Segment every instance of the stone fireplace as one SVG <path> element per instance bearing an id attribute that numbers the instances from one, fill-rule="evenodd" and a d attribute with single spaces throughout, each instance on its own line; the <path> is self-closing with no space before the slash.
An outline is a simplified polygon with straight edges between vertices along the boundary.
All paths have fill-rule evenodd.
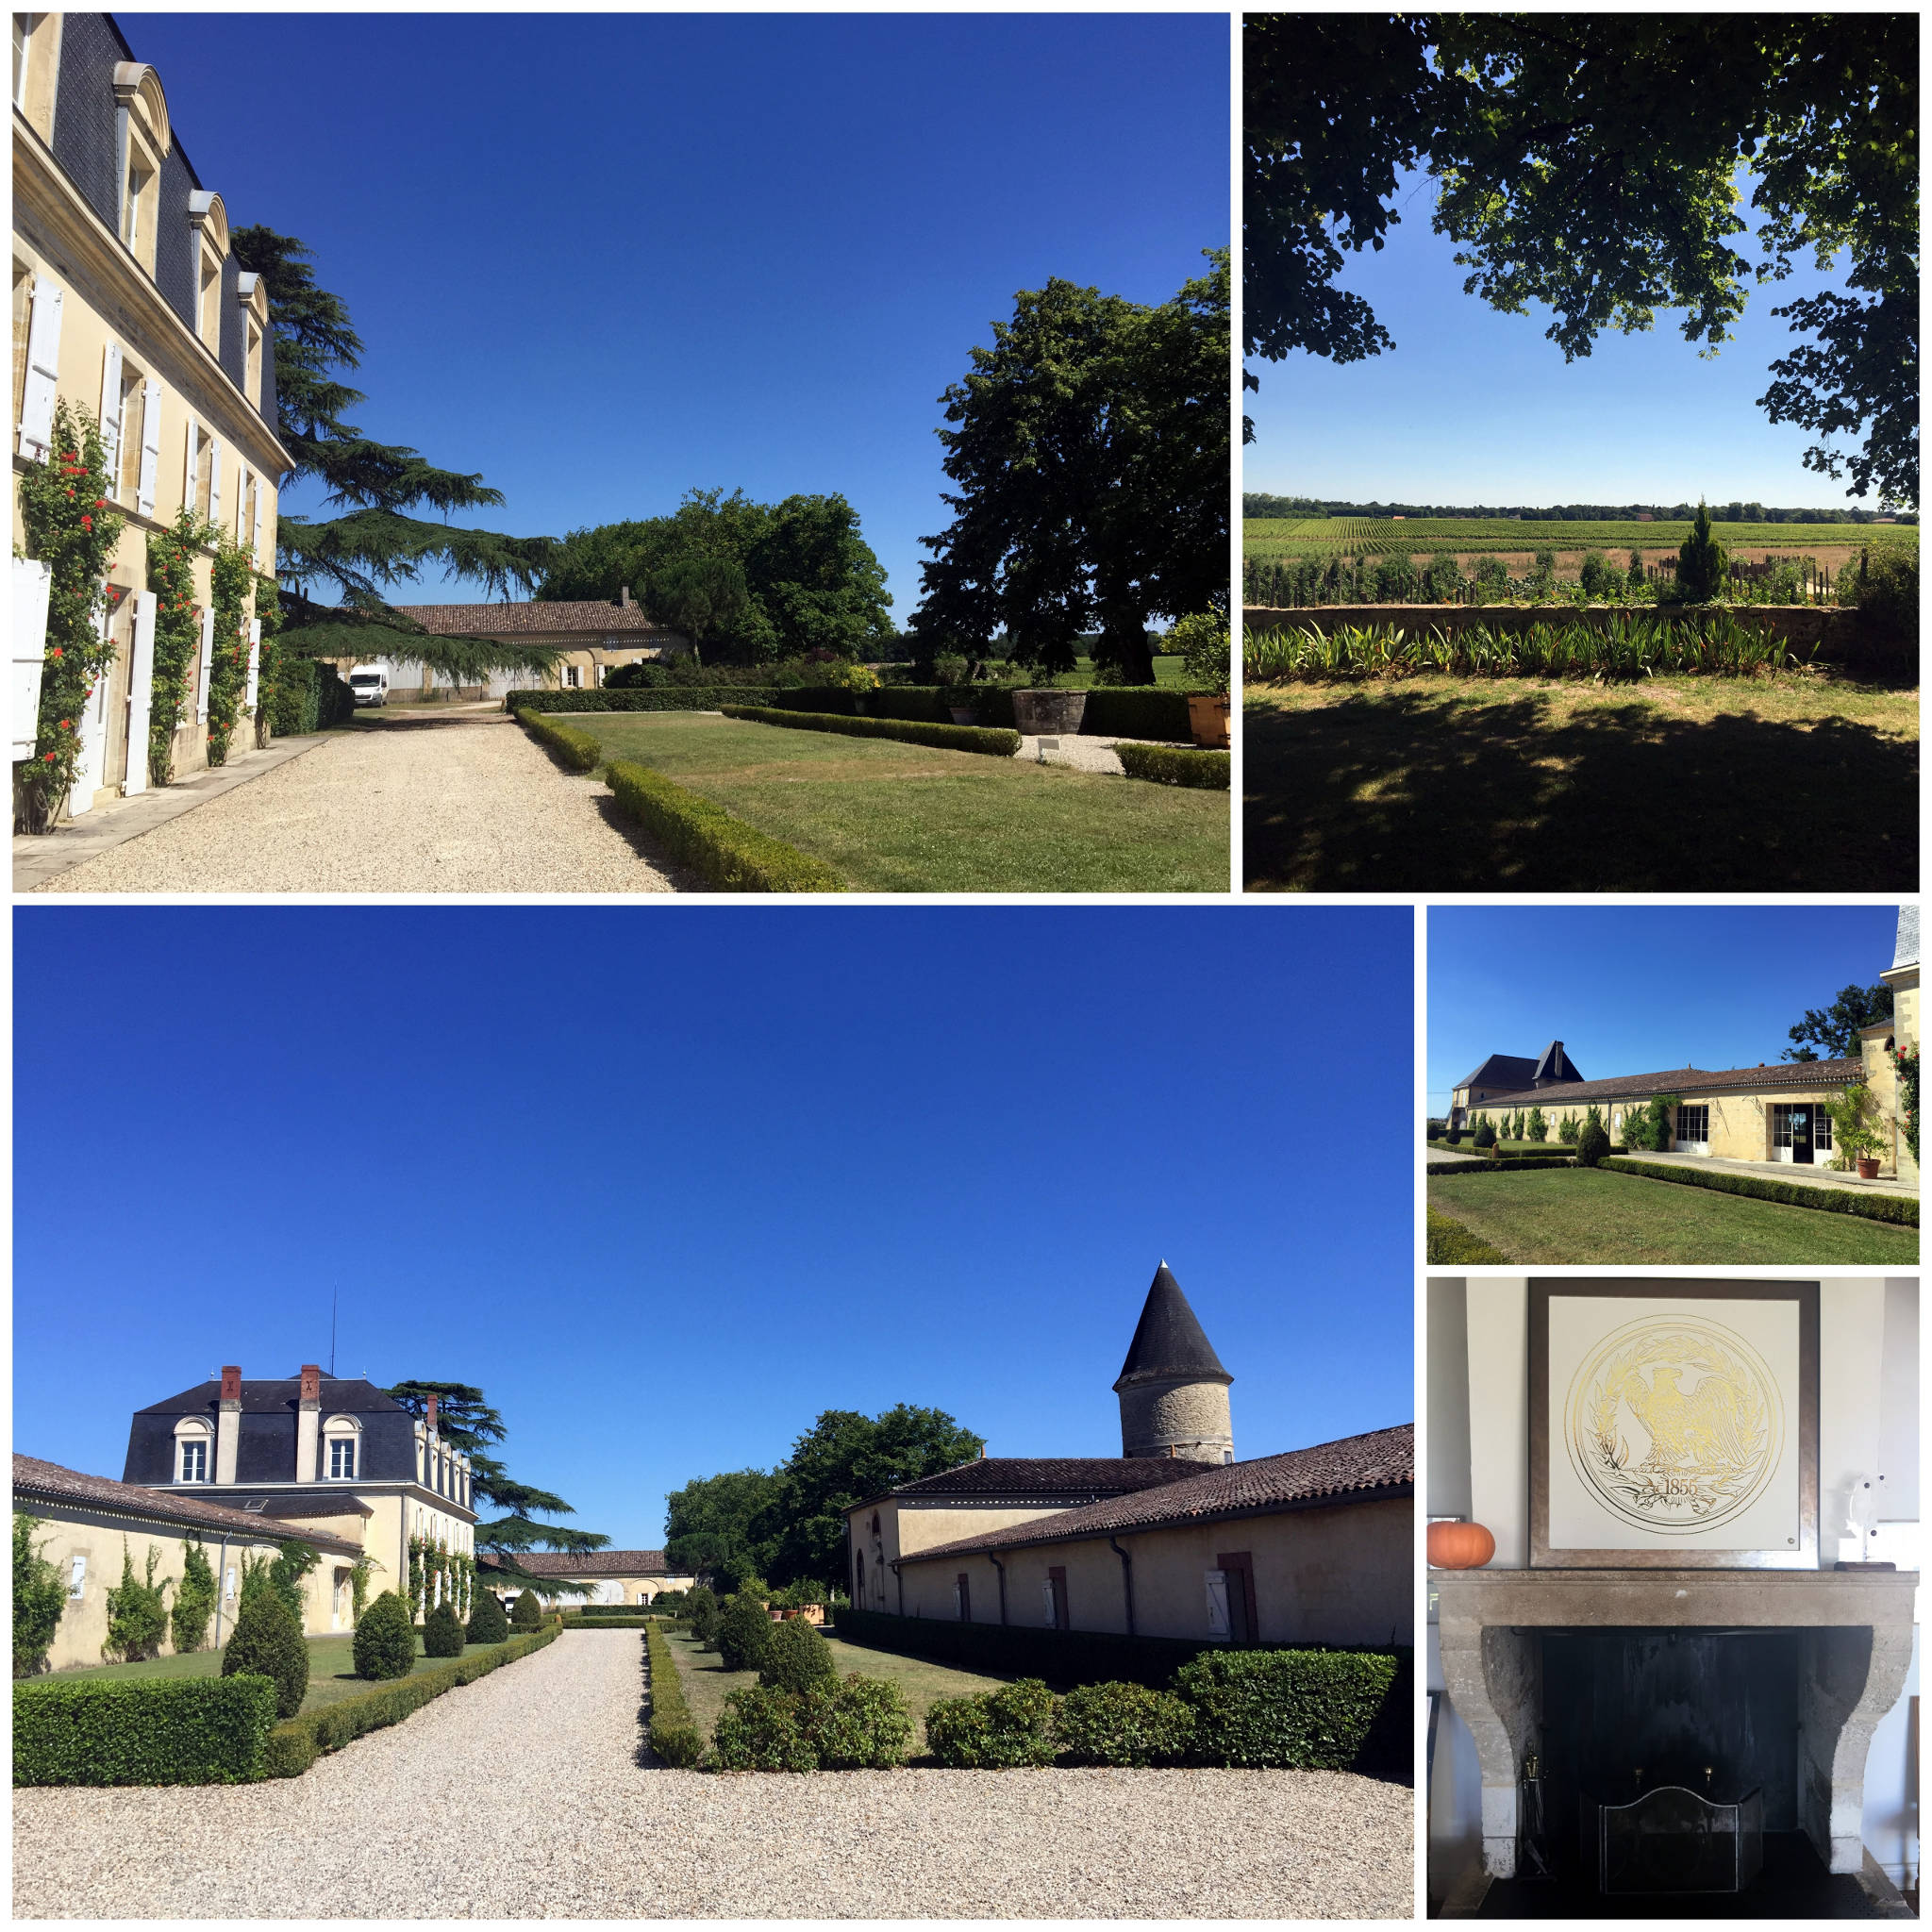
<path id="1" fill-rule="evenodd" d="M 1767 1827 L 1802 1831 L 1831 1874 L 1862 1874 L 1866 1861 L 1861 1837 L 1865 1764 L 1874 1729 L 1901 1696 L 1911 1659 L 1917 1572 L 1642 1570 L 1432 1571 L 1445 1691 L 1473 1736 L 1482 1774 L 1483 1865 L 1491 1878 L 1516 1878 L 1526 1820 L 1519 1814 L 1525 1770 L 1535 1760 L 1539 1792 L 1554 1790 L 1557 1810 L 1540 1823 L 1573 1857 L 1582 1836 L 1579 1798 L 1628 1799 L 1657 1781 L 1761 1790 Z M 1662 1631 L 1686 1640 L 1664 1647 L 1643 1640 Z M 1618 1683 L 1633 1707 L 1618 1718 Z"/>

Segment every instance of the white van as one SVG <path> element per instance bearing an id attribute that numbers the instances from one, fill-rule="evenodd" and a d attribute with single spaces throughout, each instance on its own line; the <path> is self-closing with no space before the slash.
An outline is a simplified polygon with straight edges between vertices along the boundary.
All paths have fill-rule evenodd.
<path id="1" fill-rule="evenodd" d="M 356 705 L 386 705 L 389 684 L 389 676 L 386 668 L 376 665 L 359 665 L 353 668 L 348 677 Z"/>

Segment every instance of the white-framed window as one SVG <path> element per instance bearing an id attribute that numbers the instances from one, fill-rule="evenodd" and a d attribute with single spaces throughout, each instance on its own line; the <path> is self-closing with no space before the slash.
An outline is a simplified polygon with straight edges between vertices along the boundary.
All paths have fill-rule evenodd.
<path id="1" fill-rule="evenodd" d="M 197 290 L 195 332 L 208 348 L 219 354 L 222 264 L 213 249 L 204 244 L 200 252 L 199 276 Z"/>
<path id="2" fill-rule="evenodd" d="M 1792 1145 L 1791 1108 L 1784 1104 L 1773 1104 L 1773 1142 L 1774 1148 L 1790 1149 Z"/>
<path id="3" fill-rule="evenodd" d="M 246 323 L 246 342 L 244 392 L 250 403 L 259 408 L 261 392 L 261 358 L 262 337 L 260 327 L 251 316 Z"/>
<path id="4" fill-rule="evenodd" d="M 354 1437 L 336 1437 L 329 1441 L 328 1474 L 330 1480 L 353 1480 L 356 1474 L 356 1442 Z"/>
<path id="5" fill-rule="evenodd" d="M 575 665 L 565 666 L 566 688 L 574 690 L 581 688 L 581 674 L 579 668 Z"/>
<path id="6" fill-rule="evenodd" d="M 1823 1107 L 1814 1109 L 1813 1122 L 1814 1148 L 1818 1153 L 1830 1153 L 1833 1149 L 1833 1129 L 1831 1116 Z"/>
<path id="7" fill-rule="evenodd" d="M 183 1483 L 204 1483 L 208 1480 L 208 1446 L 205 1439 L 188 1439 L 180 1443 L 180 1468 L 178 1480 Z"/>
<path id="8" fill-rule="evenodd" d="M 12 17 L 13 45 L 13 107 L 24 111 L 27 102 L 27 81 L 34 32 L 45 15 L 30 13 L 15 13 Z"/>
<path id="9" fill-rule="evenodd" d="M 31 267 L 15 257 L 12 265 L 12 423 L 21 421 L 24 405 L 34 277 Z"/>
<path id="10" fill-rule="evenodd" d="M 87 1569 L 87 1557 L 83 1554 L 72 1557 L 68 1593 L 70 1600 L 78 1600 L 83 1596 Z"/>
<path id="11" fill-rule="evenodd" d="M 1707 1104 L 1679 1106 L 1676 1110 L 1675 1140 L 1680 1144 L 1707 1145 L 1709 1138 L 1709 1109 Z"/>

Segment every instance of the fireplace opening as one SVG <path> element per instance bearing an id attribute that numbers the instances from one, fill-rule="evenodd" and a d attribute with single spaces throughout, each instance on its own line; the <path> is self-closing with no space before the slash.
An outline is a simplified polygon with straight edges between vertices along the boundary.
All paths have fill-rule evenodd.
<path id="1" fill-rule="evenodd" d="M 1524 1869 L 1610 1898 L 1734 1893 L 1752 1886 L 1762 1867 L 1765 1835 L 1799 1832 L 1799 1717 L 1802 1633 L 1791 1629 L 1651 1628 L 1541 1631 L 1541 1751 L 1527 1811 Z"/>

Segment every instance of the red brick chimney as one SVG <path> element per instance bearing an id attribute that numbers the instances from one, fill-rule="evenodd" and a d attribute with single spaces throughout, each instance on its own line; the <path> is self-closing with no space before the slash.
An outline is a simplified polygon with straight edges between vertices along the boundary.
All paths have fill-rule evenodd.
<path id="1" fill-rule="evenodd" d="M 311 1483 L 318 1479 L 319 1433 L 321 1399 L 321 1372 L 318 1364 L 303 1364 L 300 1371 L 294 1479 L 303 1483 Z"/>
<path id="2" fill-rule="evenodd" d="M 304 1364 L 300 1372 L 300 1400 L 304 1403 L 319 1403 L 321 1374 L 319 1365 Z"/>
<path id="3" fill-rule="evenodd" d="M 222 1369 L 221 1401 L 225 1402 L 233 1401 L 240 1402 L 242 1394 L 242 1368 L 238 1365 L 226 1365 Z"/>
<path id="4" fill-rule="evenodd" d="M 242 1408 L 242 1370 L 239 1365 L 225 1365 L 222 1371 L 221 1392 L 218 1410 L 214 1480 L 217 1485 L 232 1485 L 236 1479 L 240 1427 Z"/>
<path id="5" fill-rule="evenodd" d="M 439 1397 L 433 1392 L 427 1396 L 426 1422 L 428 1430 L 433 1433 L 437 1431 L 439 1413 Z"/>

